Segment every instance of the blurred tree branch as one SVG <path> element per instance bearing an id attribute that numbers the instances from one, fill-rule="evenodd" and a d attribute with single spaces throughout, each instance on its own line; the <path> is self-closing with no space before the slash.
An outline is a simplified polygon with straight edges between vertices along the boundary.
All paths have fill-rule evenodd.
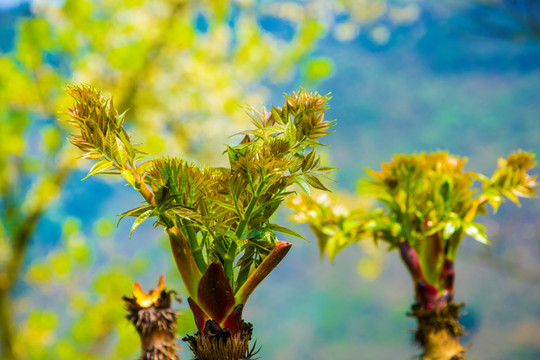
<path id="1" fill-rule="evenodd" d="M 169 13 L 161 26 L 158 34 L 156 35 L 150 48 L 145 55 L 140 70 L 136 73 L 134 73 L 129 83 L 124 100 L 124 104 L 121 104 L 120 108 L 125 108 L 132 109 L 136 104 L 135 99 L 140 88 L 140 83 L 147 78 L 151 65 L 159 56 L 161 51 L 167 40 L 167 33 L 170 29 L 180 13 L 184 8 L 186 6 L 184 1 L 176 0 L 171 6 Z"/>
<path id="2" fill-rule="evenodd" d="M 72 168 L 70 162 L 64 161 L 59 161 L 56 166 L 46 171 L 41 178 L 36 189 L 48 188 L 48 193 L 30 192 L 23 198 L 21 203 L 10 203 L 17 200 L 8 198 L 2 204 L 3 218 L 13 223 L 4 225 L 0 218 L 2 227 L 14 229 L 7 239 L 1 241 L 8 244 L 10 256 L 5 263 L 0 263 L 0 328 L 2 344 L 2 348 L 8 360 L 16 359 L 13 342 L 13 333 L 15 321 L 10 294 L 19 278 L 23 262 L 32 236 L 40 219 L 47 208 L 56 198 L 56 191 L 47 186 L 51 184 L 57 189 L 63 185 Z M 7 194 L 15 194 L 19 191 L 17 182 L 13 183 L 8 182 L 5 188 Z M 23 211 L 24 204 L 32 204 L 27 212 Z"/>

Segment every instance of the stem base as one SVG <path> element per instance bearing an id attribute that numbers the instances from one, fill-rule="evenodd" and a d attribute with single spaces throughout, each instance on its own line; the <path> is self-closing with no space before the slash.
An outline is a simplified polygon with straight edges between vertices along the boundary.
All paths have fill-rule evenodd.
<path id="1" fill-rule="evenodd" d="M 248 323 L 242 321 L 241 330 L 233 335 L 228 328 L 223 329 L 214 320 L 207 320 L 202 335 L 198 332 L 193 336 L 189 335 L 181 339 L 188 343 L 191 350 L 195 356 L 194 360 L 245 360 L 254 359 L 259 350 L 255 350 L 256 342 L 250 350 L 249 343 L 250 339 L 251 341 L 253 328 L 252 324 Z"/>
<path id="2" fill-rule="evenodd" d="M 418 305 L 413 305 L 411 311 L 408 315 L 416 318 L 418 322 L 418 327 L 415 333 L 415 340 L 423 349 L 424 353 L 421 357 L 422 360 L 463 360 L 467 359 L 465 353 L 466 349 L 460 343 L 459 339 L 465 332 L 458 319 L 464 303 L 454 303 L 452 302 L 441 308 L 427 310 Z"/>

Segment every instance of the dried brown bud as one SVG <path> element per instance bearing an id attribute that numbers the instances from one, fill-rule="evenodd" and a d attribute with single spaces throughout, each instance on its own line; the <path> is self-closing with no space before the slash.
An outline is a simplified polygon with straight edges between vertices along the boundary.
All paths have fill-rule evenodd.
<path id="1" fill-rule="evenodd" d="M 161 276 L 158 286 L 147 293 L 142 290 L 141 286 L 136 282 L 133 287 L 135 293 L 130 297 L 123 297 L 128 313 L 127 318 L 135 327 L 141 339 L 142 352 L 139 360 L 181 360 L 177 353 L 178 347 L 175 341 L 175 334 L 177 313 L 171 308 L 173 291 L 165 291 L 164 276 Z"/>

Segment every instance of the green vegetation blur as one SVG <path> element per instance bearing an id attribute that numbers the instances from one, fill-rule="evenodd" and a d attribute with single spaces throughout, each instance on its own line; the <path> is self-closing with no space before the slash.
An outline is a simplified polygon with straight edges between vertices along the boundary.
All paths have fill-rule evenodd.
<path id="1" fill-rule="evenodd" d="M 395 153 L 442 149 L 468 157 L 472 168 L 488 173 L 498 158 L 519 147 L 540 154 L 540 44 L 538 33 L 502 2 L 453 2 L 354 0 L 272 1 L 238 0 L 202 1 L 174 0 L 67 0 L 24 3 L 0 12 L 0 76 L 0 359 L 133 359 L 139 352 L 138 335 L 125 318 L 121 296 L 130 294 L 134 280 L 149 289 L 163 272 L 169 286 L 186 298 L 162 232 L 145 223 L 128 240 L 131 224 L 126 219 L 117 226 L 117 213 L 140 205 L 134 193 L 115 189 L 105 177 L 85 179 L 63 129 L 56 120 L 71 103 L 62 90 L 68 82 L 85 82 L 114 96 L 115 106 L 126 113 L 128 126 L 142 136 L 134 139 L 150 155 L 169 154 L 210 165 L 222 164 L 224 144 L 236 141 L 225 137 L 246 128 L 249 121 L 242 106 L 282 103 L 281 94 L 302 87 L 332 95 L 328 117 L 338 119 L 334 139 L 329 140 L 328 156 L 338 168 L 336 189 L 354 194 L 356 181 L 364 176 L 363 166 L 377 169 Z M 311 243 L 296 241 L 288 257 L 253 295 L 244 319 L 253 323 L 263 359 L 411 359 L 415 353 L 410 341 L 414 320 L 404 317 L 413 299 L 410 282 L 393 253 L 387 256 L 367 243 L 338 255 L 333 265 L 320 261 L 314 238 Z M 538 359 L 540 355 L 540 267 L 540 206 L 537 201 L 524 201 L 519 212 L 509 206 L 484 221 L 492 244 L 491 248 L 466 240 L 457 263 L 456 300 L 468 302 L 463 323 L 470 331 L 472 359 Z M 196 331 L 185 302 L 177 305 L 180 313 L 178 336 Z M 533 21 L 539 13 L 527 13 Z"/>

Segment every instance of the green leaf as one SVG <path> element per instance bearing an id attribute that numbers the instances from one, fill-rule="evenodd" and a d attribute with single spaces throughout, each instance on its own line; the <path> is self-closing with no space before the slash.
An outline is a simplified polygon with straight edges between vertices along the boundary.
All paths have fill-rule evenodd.
<path id="1" fill-rule="evenodd" d="M 139 175 L 143 175 L 153 164 L 153 161 L 149 160 L 147 161 L 146 161 L 137 165 L 137 172 Z"/>
<path id="2" fill-rule="evenodd" d="M 484 244 L 489 245 L 491 244 L 487 237 L 486 233 L 485 235 L 485 230 L 483 225 L 476 223 L 470 223 L 468 224 L 464 224 L 463 226 L 466 234 L 472 237 L 479 242 Z"/>
<path id="3" fill-rule="evenodd" d="M 112 159 L 116 159 L 115 148 L 116 138 L 114 134 L 112 129 L 108 129 L 108 130 L 105 136 L 106 138 L 107 139 L 103 139 L 104 150 L 107 155 Z"/>
<path id="4" fill-rule="evenodd" d="M 218 205 L 219 206 L 235 213 L 237 213 L 237 208 L 232 204 L 222 199 L 215 197 L 208 197 L 207 200 L 209 203 L 213 203 Z M 239 216 L 243 215 L 240 212 Z"/>
<path id="5" fill-rule="evenodd" d="M 136 154 L 136 152 L 132 144 L 129 136 L 126 131 L 122 128 L 117 132 L 118 139 L 124 146 L 126 150 L 129 155 L 130 159 L 134 158 Z"/>
<path id="6" fill-rule="evenodd" d="M 484 197 L 488 200 L 488 201 L 491 206 L 492 206 L 494 214 L 495 212 L 496 214 L 500 205 L 503 201 L 503 199 L 500 192 L 493 188 L 489 188 L 480 195 Z"/>
<path id="7" fill-rule="evenodd" d="M 295 183 L 299 185 L 302 189 L 303 190 L 307 193 L 308 196 L 311 196 L 311 190 L 309 186 L 305 181 L 300 178 L 296 178 L 295 181 Z"/>
<path id="8" fill-rule="evenodd" d="M 513 202 L 519 207 L 520 207 L 520 203 L 519 199 L 511 190 L 503 189 L 501 191 L 502 195 L 506 196 L 509 200 Z"/>
<path id="9" fill-rule="evenodd" d="M 120 165 L 124 166 L 128 161 L 130 158 L 129 154 L 123 142 L 117 137 L 116 138 L 116 143 L 115 147 L 117 155 L 117 160 L 119 160 Z"/>
<path id="10" fill-rule="evenodd" d="M 338 253 L 342 250 L 343 250 L 344 246 L 340 246 L 340 242 L 339 239 L 343 237 L 341 233 L 335 233 L 331 236 L 327 236 L 325 247 L 327 253 L 330 260 L 333 264 Z"/>
<path id="11" fill-rule="evenodd" d="M 305 158 L 302 164 L 302 170 L 304 171 L 308 171 L 312 169 L 313 168 L 313 164 L 315 160 L 315 152 L 316 151 L 312 150 L 305 156 Z"/>
<path id="12" fill-rule="evenodd" d="M 285 123 L 284 122 L 284 120 L 279 112 L 279 109 L 273 106 L 272 107 L 272 114 L 274 119 L 276 123 L 281 124 Z"/>
<path id="13" fill-rule="evenodd" d="M 312 175 L 305 175 L 305 181 L 311 186 L 317 189 L 321 190 L 330 191 L 329 189 L 324 186 L 320 180 L 316 176 Z"/>
<path id="14" fill-rule="evenodd" d="M 119 129 L 120 128 L 123 126 L 125 120 L 125 116 L 128 110 L 126 110 L 121 114 L 119 114 L 115 116 L 116 125 Z M 112 99 L 111 97 L 111 101 L 112 103 Z"/>
<path id="15" fill-rule="evenodd" d="M 129 239 L 131 239 L 132 235 L 132 234 L 136 228 L 140 225 L 146 220 L 153 215 L 154 211 L 154 209 L 151 209 L 144 212 L 139 216 L 137 218 L 134 222 L 131 228 Z"/>
<path id="16" fill-rule="evenodd" d="M 228 155 L 229 161 L 231 168 L 235 165 L 239 158 L 238 151 L 232 147 L 228 145 L 226 145 L 227 149 L 227 153 Z"/>
<path id="17" fill-rule="evenodd" d="M 105 159 L 100 161 L 99 161 L 92 167 L 90 171 L 82 180 L 86 179 L 90 176 L 95 175 L 104 171 L 108 170 L 114 164 L 110 161 Z"/>
<path id="18" fill-rule="evenodd" d="M 94 150 L 90 150 L 82 155 L 81 156 L 82 159 L 93 160 L 101 159 L 103 158 L 103 154 L 99 152 Z"/>
<path id="19" fill-rule="evenodd" d="M 317 172 L 322 172 L 333 171 L 339 168 L 336 167 L 324 166 L 317 168 Z"/>
<path id="20" fill-rule="evenodd" d="M 187 221 L 192 225 L 196 225 L 201 224 L 203 219 L 200 214 L 186 207 L 177 205 L 173 207 L 166 210 L 164 214 L 167 215 L 172 215 L 178 217 Z"/>
<path id="21" fill-rule="evenodd" d="M 149 210 L 154 208 L 154 206 L 152 205 L 144 205 L 127 211 L 120 214 L 118 215 L 122 218 L 121 219 L 128 216 L 133 217 L 138 217 L 143 213 Z"/>
<path id="22" fill-rule="evenodd" d="M 135 186 L 136 184 L 135 177 L 131 169 L 122 169 L 121 172 L 122 177 L 131 185 L 135 188 L 137 186 Z"/>
<path id="23" fill-rule="evenodd" d="M 440 188 L 440 194 L 441 196 L 446 210 L 451 199 L 451 195 L 452 187 L 450 182 L 449 179 L 445 179 L 442 184 Z"/>
<path id="24" fill-rule="evenodd" d="M 289 142 L 289 144 L 291 147 L 295 145 L 297 141 L 297 131 L 293 121 L 289 121 L 286 126 L 285 131 L 285 140 Z"/>
<path id="25" fill-rule="evenodd" d="M 269 224 L 268 227 L 270 229 L 277 232 L 293 236 L 300 238 L 308 242 L 310 241 L 298 233 L 290 229 L 277 224 Z"/>
<path id="26" fill-rule="evenodd" d="M 446 240 L 450 238 L 455 232 L 459 230 L 461 226 L 460 221 L 456 220 L 450 220 L 445 224 L 443 232 L 443 239 Z"/>
<path id="27" fill-rule="evenodd" d="M 294 160 L 290 166 L 289 165 L 289 170 L 291 174 L 293 174 L 300 170 L 304 161 L 302 155 L 296 154 L 294 156 Z"/>

